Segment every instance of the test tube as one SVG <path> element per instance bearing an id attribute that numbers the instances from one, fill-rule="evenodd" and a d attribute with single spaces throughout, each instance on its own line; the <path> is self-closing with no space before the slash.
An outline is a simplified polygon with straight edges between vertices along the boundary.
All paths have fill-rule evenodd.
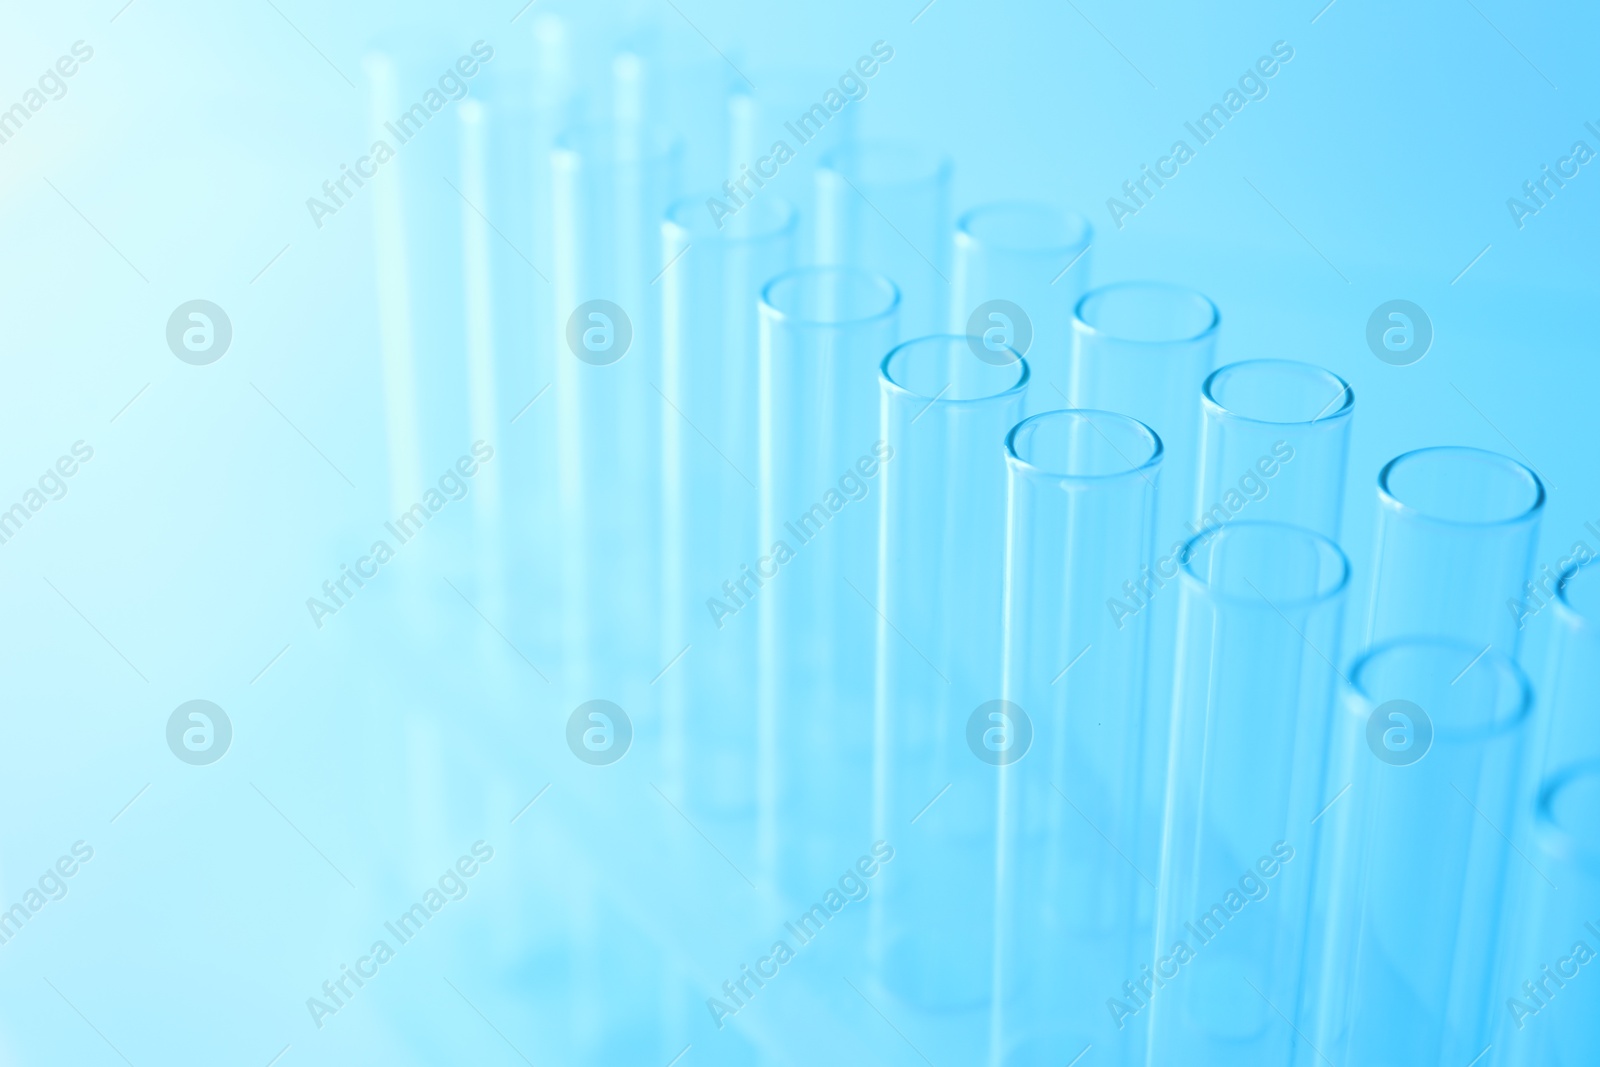
<path id="1" fill-rule="evenodd" d="M 663 271 L 660 223 L 675 195 L 678 144 L 655 128 L 626 123 L 606 123 L 574 129 L 562 136 L 552 154 L 554 330 L 558 489 L 565 539 L 564 637 L 569 675 L 583 691 L 611 672 L 604 664 L 628 663 L 630 673 L 656 669 L 655 605 L 659 583 L 659 550 L 637 534 L 657 524 L 660 479 L 657 455 L 663 404 L 653 385 L 660 373 L 660 299 L 651 286 Z"/>
<path id="2" fill-rule="evenodd" d="M 1150 561 L 1163 442 L 1152 428 L 1124 414 L 1090 410 L 1057 410 L 1029 417 L 1007 436 L 1008 502 L 1001 696 L 969 711 L 966 742 L 980 761 L 994 765 L 997 799 L 995 938 L 989 1064 L 1048 1062 L 1093 1043 L 1106 1063 L 1143 1063 L 1142 1027 L 1114 1028 L 1103 1005 L 1152 956 L 1160 810 L 1146 803 L 1144 752 L 1167 723 L 1146 706 L 1147 615 L 1118 626 L 1101 596 L 1109 574 L 1137 575 Z"/>
<path id="3" fill-rule="evenodd" d="M 1534 604 L 1552 608 L 1553 629 L 1542 690 L 1545 695 L 1544 737 L 1541 747 L 1542 777 L 1554 773 L 1560 766 L 1583 760 L 1600 760 L 1600 564 L 1592 561 L 1572 564 L 1561 573 L 1547 602 Z"/>
<path id="4" fill-rule="evenodd" d="M 1368 647 L 1401 636 L 1431 636 L 1453 638 L 1515 655 L 1521 632 L 1505 605 L 1521 596 L 1530 573 L 1545 496 L 1543 483 L 1531 469 L 1505 456 L 1475 448 L 1448 446 L 1426 448 L 1406 453 L 1390 461 L 1379 474 L 1376 561 L 1366 635 Z"/>
<path id="5" fill-rule="evenodd" d="M 922 145 L 892 141 L 851 143 L 822 156 L 817 172 L 816 260 L 824 264 L 846 264 L 880 271 L 896 282 L 903 295 L 902 323 L 908 336 L 936 334 L 945 328 L 949 298 L 950 159 Z"/>
<path id="6" fill-rule="evenodd" d="M 1200 451 L 1199 514 L 1194 532 L 1216 527 L 1240 515 L 1252 521 L 1277 521 L 1299 526 L 1337 541 L 1339 537 L 1354 392 L 1339 375 L 1310 364 L 1276 359 L 1259 359 L 1228 364 L 1209 375 L 1201 388 L 1202 421 Z"/>
<path id="7" fill-rule="evenodd" d="M 1060 398 L 1048 382 L 1065 387 L 1074 307 L 1088 287 L 1092 226 L 1082 215 L 1064 213 L 1043 203 L 1019 201 L 988 204 L 972 209 L 957 219 L 955 229 L 950 326 L 952 332 L 981 337 L 989 344 L 1017 350 L 1027 359 L 1038 381 L 1032 393 L 1036 410 L 1059 406 Z"/>
<path id="8" fill-rule="evenodd" d="M 1062 390 L 1072 406 L 1090 406 L 1127 413 L 1151 426 L 1161 436 L 1166 452 L 1157 532 L 1173 533 L 1193 516 L 1199 435 L 1201 387 L 1213 368 L 1220 315 L 1212 301 L 1194 290 L 1162 283 L 1137 281 L 1102 286 L 1083 295 L 1075 309 L 1069 377 Z"/>
<path id="9" fill-rule="evenodd" d="M 874 680 L 871 664 L 877 605 L 863 601 L 876 592 L 876 511 L 857 464 L 890 459 L 879 439 L 876 378 L 878 364 L 897 339 L 900 291 L 883 275 L 848 267 L 806 267 L 780 274 L 765 285 L 760 302 L 758 390 L 758 545 L 763 553 L 733 585 L 727 604 L 740 614 L 754 605 L 758 627 L 757 767 L 760 862 L 784 891 L 802 895 L 835 864 L 840 834 L 867 835 L 871 829 L 871 722 Z"/>
<path id="10" fill-rule="evenodd" d="M 1540 877 L 1527 879 L 1531 892 L 1525 904 L 1531 922 L 1495 1001 L 1505 1062 L 1521 1067 L 1572 1067 L 1593 1062 L 1600 1043 L 1600 985 L 1584 975 L 1600 955 L 1600 761 L 1586 760 L 1568 765 L 1545 781 L 1539 792 L 1534 815 L 1532 863 Z"/>
<path id="11" fill-rule="evenodd" d="M 1299 1040 L 1291 1020 L 1300 994 L 1315 857 L 1313 818 L 1322 804 L 1324 767 L 1335 699 L 1341 625 L 1350 568 L 1344 553 L 1328 538 L 1307 528 L 1243 519 L 1193 538 L 1183 550 L 1180 641 L 1155 960 L 1127 992 L 1118 990 L 1114 1013 L 1124 1020 L 1151 1016 L 1151 1062 L 1204 1065 L 1292 1064 Z"/>
<path id="12" fill-rule="evenodd" d="M 1496 957 L 1504 918 L 1508 865 L 1527 861 L 1508 839 L 1520 794 L 1517 780 L 1532 709 L 1531 687 L 1516 663 L 1499 651 L 1448 638 L 1404 638 L 1378 645 L 1352 666 L 1349 690 L 1337 713 L 1322 831 L 1331 842 L 1321 968 L 1304 1028 L 1309 1045 L 1335 1063 L 1383 1066 L 1467 1063 L 1483 1054 L 1492 1036 L 1500 998 Z"/>
<path id="13" fill-rule="evenodd" d="M 893 348 L 881 365 L 880 383 L 882 435 L 894 457 L 880 467 L 882 521 L 880 526 L 875 737 L 875 836 L 897 847 L 897 876 L 878 893 L 884 984 L 924 1025 L 944 1028 L 943 1048 L 960 1048 L 964 1062 L 979 1062 L 985 1050 L 992 936 L 994 793 L 991 768 L 975 758 L 962 741 L 969 712 L 992 696 L 999 653 L 1005 534 L 1006 480 L 1003 440 L 1021 416 L 1031 370 L 1015 351 L 1004 365 L 974 337 L 934 335 Z"/>
<path id="14" fill-rule="evenodd" d="M 724 599 L 723 582 L 741 580 L 744 569 L 758 560 L 757 409 L 758 298 L 764 282 L 793 265 L 797 227 L 796 209 L 774 196 L 751 202 L 743 212 L 718 224 L 701 195 L 676 201 L 664 219 L 663 327 L 661 464 L 663 565 L 661 665 L 673 664 L 662 676 L 667 778 L 686 792 L 687 808 L 711 833 L 741 854 L 753 855 L 756 802 L 755 769 L 756 727 L 747 705 L 755 683 L 756 624 L 752 615 L 727 615 L 708 601 Z M 673 662 L 692 643 L 697 655 Z"/>

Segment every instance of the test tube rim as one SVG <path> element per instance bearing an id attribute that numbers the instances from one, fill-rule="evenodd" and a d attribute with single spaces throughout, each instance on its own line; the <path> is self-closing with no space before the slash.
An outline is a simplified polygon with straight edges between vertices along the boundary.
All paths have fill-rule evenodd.
<path id="1" fill-rule="evenodd" d="M 1463 654 L 1462 662 L 1472 661 L 1470 669 L 1475 670 L 1486 664 L 1501 670 L 1517 688 L 1517 706 L 1514 713 L 1505 715 L 1487 727 L 1465 731 L 1452 731 L 1434 717 L 1434 744 L 1472 744 L 1489 742 L 1514 733 L 1530 720 L 1533 710 L 1533 691 L 1531 681 L 1515 660 L 1492 648 L 1481 650 L 1466 642 L 1440 636 L 1404 636 L 1385 641 L 1368 649 L 1353 661 L 1346 681 L 1364 704 L 1375 707 L 1383 702 L 1363 687 L 1363 671 L 1374 662 L 1402 647 L 1446 647 Z"/>
<path id="2" fill-rule="evenodd" d="M 1352 416 L 1355 399 L 1353 388 L 1342 376 L 1320 365 L 1302 361 L 1273 358 L 1258 358 L 1233 362 L 1218 368 L 1206 377 L 1202 385 L 1202 403 L 1206 410 L 1220 417 L 1246 424 L 1266 426 L 1309 426 L 1329 424 Z M 1288 420 L 1264 419 L 1242 414 L 1226 406 L 1213 395 L 1213 385 L 1224 372 L 1236 372 L 1241 368 L 1258 365 L 1291 366 L 1321 372 L 1342 387 L 1342 402 L 1336 411 L 1307 420 Z"/>
<path id="3" fill-rule="evenodd" d="M 952 399 L 929 397 L 898 382 L 892 377 L 889 370 L 891 361 L 905 349 L 931 341 L 956 341 L 969 342 L 978 339 L 956 334 L 931 334 L 901 342 L 890 349 L 879 365 L 880 384 L 891 392 L 915 399 L 927 400 L 931 406 L 937 404 L 957 408 L 964 408 L 999 402 L 1020 394 L 1029 384 L 1031 377 L 1031 367 L 1023 356 L 1014 349 L 1006 346 L 1016 357 L 1016 362 L 1021 368 L 1017 381 L 1004 390 L 979 397 Z"/>
<path id="4" fill-rule="evenodd" d="M 1587 759 L 1565 765 L 1545 778 L 1540 784 L 1534 808 L 1534 826 L 1536 838 L 1542 849 L 1564 860 L 1575 861 L 1591 871 L 1600 872 L 1600 834 L 1595 842 L 1586 842 L 1554 818 L 1552 804 L 1559 791 L 1577 777 L 1594 775 L 1600 778 L 1600 759 Z"/>
<path id="5" fill-rule="evenodd" d="M 679 221 L 675 214 L 681 209 L 705 206 L 699 196 L 692 194 L 680 197 L 669 204 L 663 219 L 663 226 L 670 226 L 683 233 L 701 239 L 708 239 L 729 245 L 751 244 L 787 233 L 793 233 L 798 227 L 799 211 L 795 204 L 787 199 L 775 195 L 762 201 L 780 208 L 780 222 L 769 228 L 745 234 L 704 233 Z"/>
<path id="6" fill-rule="evenodd" d="M 1572 603 L 1568 596 L 1568 585 L 1587 567 L 1595 567 L 1595 574 L 1600 574 L 1600 562 L 1593 560 L 1587 563 L 1572 563 L 1560 572 L 1556 585 L 1556 595 L 1555 599 L 1558 615 L 1575 627 L 1589 634 L 1600 634 L 1600 619 L 1585 613 Z M 1591 577 L 1591 581 L 1600 579 Z"/>
<path id="7" fill-rule="evenodd" d="M 1410 450 L 1392 458 L 1381 469 L 1378 476 L 1378 491 L 1380 506 L 1413 519 L 1438 525 L 1466 529 L 1489 529 L 1536 522 L 1546 501 L 1546 492 L 1542 479 L 1528 466 L 1503 454 L 1470 446 L 1454 445 L 1437 445 Z M 1431 514 L 1401 500 L 1389 490 L 1390 474 L 1398 464 L 1424 454 L 1442 452 L 1469 453 L 1489 458 L 1517 469 L 1530 478 L 1536 491 L 1534 500 L 1526 509 L 1509 517 L 1485 521 L 1474 521 L 1453 519 Z"/>
<path id="8" fill-rule="evenodd" d="M 1348 590 L 1352 571 L 1348 556 L 1334 540 L 1307 527 L 1273 520 L 1245 520 L 1237 522 L 1229 522 L 1191 537 L 1180 550 L 1180 576 L 1207 599 L 1233 606 L 1241 606 L 1281 613 L 1285 611 L 1309 608 L 1332 601 Z M 1203 538 L 1213 538 L 1239 528 L 1275 528 L 1293 532 L 1319 544 L 1321 548 L 1331 549 L 1339 566 L 1337 579 L 1327 591 L 1292 600 L 1268 601 L 1263 594 L 1254 597 L 1222 592 L 1190 569 L 1194 556 L 1192 547 Z"/>
<path id="9" fill-rule="evenodd" d="M 831 148 L 819 158 L 817 166 L 818 174 L 831 173 L 839 174 L 847 184 L 854 184 L 840 163 L 852 153 L 869 152 L 881 152 L 891 156 L 926 155 L 933 166 L 924 170 L 919 168 L 915 176 L 888 181 L 878 181 L 867 183 L 876 188 L 896 189 L 910 187 L 931 181 L 941 183 L 948 181 L 955 164 L 950 155 L 924 142 L 897 138 L 872 138 Z"/>
<path id="10" fill-rule="evenodd" d="M 1093 225 L 1087 217 L 1078 212 L 1060 210 L 1054 205 L 1038 200 L 1012 199 L 984 203 L 968 209 L 957 220 L 955 226 L 955 240 L 958 245 L 969 244 L 1024 256 L 1044 258 L 1055 255 L 1081 251 L 1093 243 Z M 971 224 L 975 217 L 983 213 L 1012 208 L 1039 209 L 1054 214 L 1069 228 L 1076 228 L 1078 238 L 1062 243 L 1055 242 L 1025 246 L 980 236 L 972 231 Z"/>
<path id="11" fill-rule="evenodd" d="M 897 313 L 903 301 L 901 290 L 895 282 L 882 273 L 846 265 L 809 265 L 788 269 L 772 277 L 762 286 L 758 302 L 760 313 L 764 319 L 796 328 L 827 330 L 851 329 L 888 319 Z M 888 286 L 891 298 L 886 307 L 874 313 L 849 319 L 823 320 L 802 318 L 781 309 L 772 302 L 771 295 L 774 287 L 795 277 L 806 275 L 817 276 L 830 273 L 855 276 Z"/>
<path id="12" fill-rule="evenodd" d="M 1156 348 L 1197 343 L 1214 336 L 1219 331 L 1221 320 L 1220 309 L 1208 296 L 1196 289 L 1174 283 L 1136 280 L 1128 280 L 1095 287 L 1084 293 L 1073 306 L 1072 327 L 1075 336 L 1084 335 L 1124 345 Z M 1209 307 L 1211 314 L 1209 324 L 1189 336 L 1148 340 L 1122 337 L 1099 328 L 1088 322 L 1083 316 L 1084 307 L 1090 300 L 1112 291 L 1125 289 L 1164 290 L 1198 298 Z"/>
<path id="13" fill-rule="evenodd" d="M 1139 420 L 1127 415 L 1102 409 L 1076 408 L 1063 408 L 1038 413 L 1020 421 L 1008 431 L 1004 440 L 1005 457 L 1009 468 L 1029 477 L 1078 486 L 1101 486 L 1146 475 L 1148 471 L 1159 469 L 1166 447 L 1159 434 L 1151 427 Z M 1150 456 L 1139 464 L 1120 471 L 1106 474 L 1070 474 L 1049 471 L 1019 456 L 1016 450 L 1016 436 L 1027 426 L 1046 418 L 1066 414 L 1084 416 L 1102 416 L 1134 425 L 1149 437 L 1153 445 Z"/>

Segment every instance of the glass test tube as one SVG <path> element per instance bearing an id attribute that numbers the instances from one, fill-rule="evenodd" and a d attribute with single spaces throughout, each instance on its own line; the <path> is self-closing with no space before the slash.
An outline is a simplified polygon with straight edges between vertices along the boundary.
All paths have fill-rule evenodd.
<path id="1" fill-rule="evenodd" d="M 1600 761 L 1588 760 L 1572 764 L 1546 780 L 1539 791 L 1534 817 L 1532 864 L 1539 876 L 1527 879 L 1531 892 L 1525 903 L 1530 922 L 1494 1004 L 1501 1030 L 1502 1061 L 1521 1067 L 1572 1067 L 1593 1062 L 1600 1043 L 1600 985 L 1586 974 L 1600 955 Z"/>
<path id="2" fill-rule="evenodd" d="M 1368 647 L 1401 636 L 1432 636 L 1452 638 L 1515 655 L 1520 638 L 1516 619 L 1505 606 L 1522 595 L 1531 568 L 1546 491 L 1534 471 L 1504 456 L 1479 449 L 1451 446 L 1419 449 L 1392 459 L 1379 473 L 1376 563 L 1365 639 Z"/>
<path id="3" fill-rule="evenodd" d="M 817 171 L 816 259 L 819 263 L 852 265 L 883 272 L 900 287 L 904 302 L 901 319 L 906 336 L 936 334 L 946 328 L 949 293 L 948 245 L 950 224 L 950 188 L 952 165 L 948 157 L 919 145 L 889 141 L 873 141 L 847 145 L 822 156 Z"/>
<path id="4" fill-rule="evenodd" d="M 657 671 L 654 604 L 658 587 L 659 549 L 637 532 L 657 525 L 660 481 L 658 451 L 663 402 L 653 387 L 660 374 L 660 301 L 651 284 L 662 272 L 660 225 L 676 187 L 678 145 L 656 128 L 613 123 L 579 128 L 562 135 L 552 155 L 554 328 L 559 511 L 564 529 L 566 663 L 579 690 L 587 694 L 597 679 L 617 674 L 649 676 Z"/>
<path id="5" fill-rule="evenodd" d="M 871 831 L 871 722 L 874 679 L 871 664 L 877 612 L 868 599 L 876 593 L 876 511 L 857 465 L 888 461 L 886 444 L 879 442 L 876 376 L 880 361 L 897 339 L 901 295 L 893 282 L 879 274 L 848 267 L 807 267 L 780 274 L 763 288 L 760 306 L 757 441 L 759 502 L 756 577 L 727 598 L 741 614 L 754 602 L 758 626 L 757 767 L 760 863 L 785 893 L 804 894 L 835 865 L 837 843 Z"/>
<path id="6" fill-rule="evenodd" d="M 1339 539 L 1354 392 L 1342 378 L 1315 365 L 1265 358 L 1229 364 L 1212 373 L 1203 383 L 1198 523 L 1203 527 L 1218 527 L 1237 516 L 1253 521 L 1275 521 L 1303 527 L 1335 541 Z"/>
<path id="7" fill-rule="evenodd" d="M 660 663 L 669 664 L 692 642 L 700 654 L 675 665 L 662 676 L 668 746 L 681 739 L 681 753 L 666 752 L 667 778 L 684 790 L 689 812 L 737 854 L 753 856 L 756 803 L 755 766 L 756 724 L 747 707 L 755 682 L 756 625 L 752 613 L 726 613 L 724 582 L 753 594 L 756 585 L 743 575 L 758 560 L 757 421 L 758 298 L 764 282 L 793 265 L 797 227 L 796 209 L 776 197 L 756 201 L 719 227 L 700 196 L 676 201 L 663 224 L 664 262 L 672 264 L 662 275 L 663 326 L 661 475 L 663 491 L 663 618 Z M 688 693 L 700 695 L 689 711 Z"/>
<path id="8" fill-rule="evenodd" d="M 1031 202 L 1003 202 L 976 207 L 956 220 L 949 330 L 986 339 L 989 344 L 1020 350 L 1038 380 L 1031 394 L 1035 411 L 1058 406 L 1062 398 L 1049 383 L 1063 389 L 1068 381 L 1067 362 L 1072 339 L 1072 311 L 1088 286 L 1092 227 L 1082 215 L 1064 213 L 1048 205 Z"/>
<path id="9" fill-rule="evenodd" d="M 1541 748 L 1541 778 L 1549 776 L 1565 765 L 1584 760 L 1600 760 L 1600 562 L 1570 565 L 1559 577 L 1548 606 L 1553 608 L 1553 632 L 1542 689 L 1546 710 Z"/>
<path id="10" fill-rule="evenodd" d="M 893 349 L 881 364 L 881 431 L 894 457 L 880 468 L 882 520 L 879 532 L 879 603 L 875 745 L 875 836 L 897 846 L 896 875 L 878 894 L 884 985 L 928 1026 L 945 1025 L 941 1047 L 960 1050 L 965 1062 L 979 1062 L 986 1047 L 992 928 L 994 793 L 992 768 L 977 760 L 962 741 L 971 709 L 992 698 L 999 654 L 1006 511 L 1005 436 L 1021 417 L 1031 367 L 1015 353 L 1002 365 L 972 337 L 936 336 L 910 341 Z"/>
<path id="11" fill-rule="evenodd" d="M 1101 596 L 1109 574 L 1137 575 L 1150 560 L 1163 442 L 1150 427 L 1125 415 L 1091 410 L 1059 410 L 1032 416 L 1007 436 L 1008 504 L 1001 698 L 971 710 L 966 741 L 980 761 L 994 764 L 998 790 L 994 967 L 989 1064 L 1051 1062 L 1092 1042 L 1115 1064 L 1143 1063 L 1141 1035 L 1111 1028 L 1104 999 L 1151 958 L 1160 810 L 1146 803 L 1144 752 L 1165 727 L 1165 715 L 1152 717 L 1146 703 L 1147 615 L 1118 624 Z"/>
<path id="12" fill-rule="evenodd" d="M 1299 996 L 1316 851 L 1311 821 L 1324 801 L 1322 782 L 1335 697 L 1343 607 L 1350 569 L 1343 552 L 1329 539 L 1307 528 L 1243 519 L 1189 541 L 1183 555 L 1179 658 L 1155 959 L 1118 997 L 1114 1012 L 1123 1021 L 1151 1015 L 1151 1062 L 1208 1065 L 1291 1063 L 1299 1038 L 1275 1007 L 1291 1017 Z"/>
<path id="13" fill-rule="evenodd" d="M 1337 1064 L 1385 1066 L 1467 1064 L 1490 1044 L 1499 994 L 1496 956 L 1504 919 L 1508 865 L 1524 862 L 1507 839 L 1520 795 L 1517 781 L 1532 708 L 1531 688 L 1518 666 L 1503 654 L 1472 643 L 1438 638 L 1407 638 L 1386 643 L 1366 653 L 1350 670 L 1351 689 L 1338 710 L 1321 832 L 1330 840 L 1324 951 L 1319 974 L 1312 976 L 1317 998 L 1303 1025 L 1309 1044 Z"/>

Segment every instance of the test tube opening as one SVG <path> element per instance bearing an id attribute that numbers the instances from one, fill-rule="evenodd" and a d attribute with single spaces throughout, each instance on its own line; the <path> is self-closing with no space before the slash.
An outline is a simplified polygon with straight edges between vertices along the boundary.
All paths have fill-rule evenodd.
<path id="1" fill-rule="evenodd" d="M 1018 255 L 1045 258 L 1062 257 L 1063 266 L 1089 245 L 1093 228 L 1085 217 L 1076 213 L 1064 213 L 1046 204 L 1028 201 L 1014 201 L 987 205 L 970 210 L 957 221 L 955 239 L 958 245 L 970 244 Z"/>
<path id="2" fill-rule="evenodd" d="M 792 233 L 797 229 L 798 211 L 794 205 L 780 197 L 772 196 L 749 200 L 737 213 L 720 219 L 706 208 L 708 199 L 716 199 L 723 195 L 720 191 L 712 190 L 680 199 L 669 206 L 666 222 L 692 240 L 718 241 L 731 244 L 759 241 Z"/>
<path id="3" fill-rule="evenodd" d="M 1535 831 L 1544 850 L 1563 860 L 1580 866 L 1594 874 L 1600 874 L 1600 760 L 1590 760 L 1567 768 L 1546 782 L 1538 797 L 1535 815 Z"/>
<path id="4" fill-rule="evenodd" d="M 1379 474 L 1380 501 L 1388 506 L 1434 522 L 1460 526 L 1495 526 L 1535 521 L 1546 499 L 1542 480 L 1527 466 L 1497 453 L 1464 446 L 1439 446 L 1407 452 L 1390 461 Z"/>
<path id="5" fill-rule="evenodd" d="M 1343 552 L 1330 539 L 1307 529 L 1279 522 L 1245 521 L 1202 532 L 1185 544 L 1182 555 L 1184 577 L 1213 598 L 1237 606 L 1252 607 L 1271 612 L 1302 612 L 1339 595 L 1347 587 L 1351 568 Z"/>
<path id="6" fill-rule="evenodd" d="M 1229 364 L 1212 373 L 1202 385 L 1203 404 L 1221 415 L 1264 424 L 1291 425 L 1328 421 L 1348 417 L 1354 406 L 1354 392 L 1346 381 L 1332 372 L 1311 364 L 1279 359 L 1259 359 Z"/>
<path id="7" fill-rule="evenodd" d="M 1022 472 L 1066 482 L 1095 482 L 1122 477 L 1152 477 L 1162 458 L 1164 444 L 1154 430 L 1140 421 L 1118 413 L 1088 409 L 1066 409 L 1041 413 L 1019 423 L 1006 437 L 1007 460 Z"/>
<path id="8" fill-rule="evenodd" d="M 1074 327 L 1079 331 L 1127 343 L 1146 344 L 1173 344 L 1198 341 L 1215 332 L 1220 324 L 1220 312 L 1211 300 L 1197 291 L 1166 283 L 1146 282 L 1125 282 L 1102 287 L 1085 294 L 1074 310 Z"/>
<path id="9" fill-rule="evenodd" d="M 780 275 L 769 282 L 761 292 L 762 315 L 801 328 L 835 328 L 854 327 L 892 316 L 899 309 L 901 294 L 896 284 L 880 274 L 855 268 L 829 266 L 799 268 Z"/>
<path id="10" fill-rule="evenodd" d="M 881 364 L 882 377 L 890 387 L 932 403 L 966 404 L 1005 398 L 1026 388 L 1031 375 L 1028 365 L 1014 349 L 1004 348 L 1005 362 L 994 362 L 999 357 L 980 338 L 952 335 L 937 335 L 908 341 L 891 350 Z"/>
<path id="11" fill-rule="evenodd" d="M 1393 699 L 1404 699 L 1423 709 L 1432 722 L 1435 745 L 1473 745 L 1487 743 L 1517 731 L 1532 714 L 1532 688 L 1526 676 L 1513 660 L 1497 651 L 1474 648 L 1468 643 L 1442 638 L 1410 638 L 1384 643 L 1362 656 L 1351 669 L 1350 680 L 1354 689 L 1373 707 Z"/>
<path id="12" fill-rule="evenodd" d="M 1575 563 L 1563 571 L 1557 583 L 1557 610 L 1565 622 L 1578 629 L 1593 634 L 1600 634 L 1600 576 L 1600 563 Z"/>

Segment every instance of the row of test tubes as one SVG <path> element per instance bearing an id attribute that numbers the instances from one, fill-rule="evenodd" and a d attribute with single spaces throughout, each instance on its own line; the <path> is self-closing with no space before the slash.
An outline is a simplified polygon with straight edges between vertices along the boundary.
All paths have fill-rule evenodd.
<path id="1" fill-rule="evenodd" d="M 712 78 L 694 122 L 659 124 L 648 59 L 628 52 L 614 60 L 608 112 L 585 120 L 564 74 L 563 23 L 536 18 L 534 83 L 461 102 L 450 127 L 373 204 L 392 495 L 397 512 L 416 498 L 436 455 L 474 439 L 502 441 L 532 395 L 541 421 L 492 468 L 464 543 L 475 565 L 474 602 L 547 665 L 557 710 L 602 697 L 628 707 L 651 782 L 699 834 L 648 844 L 673 863 L 712 840 L 773 913 L 796 916 L 873 842 L 894 843 L 853 962 L 864 999 L 960 1063 L 1305 1064 L 1585 1063 L 1600 1040 L 1600 978 L 1584 980 L 1578 943 L 1600 948 L 1600 643 L 1593 577 L 1576 564 L 1539 587 L 1533 568 L 1545 486 L 1525 464 L 1478 449 L 1433 446 L 1399 456 L 1378 472 L 1376 540 L 1363 635 L 1353 658 L 1343 646 L 1352 568 L 1340 544 L 1355 391 L 1331 370 L 1284 359 L 1219 363 L 1220 312 L 1197 291 L 1148 281 L 1093 286 L 1089 223 L 1040 202 L 997 201 L 952 218 L 951 161 L 917 146 L 861 139 L 847 110 L 769 187 L 684 181 L 685 173 L 739 175 L 792 116 L 769 100 Z M 569 838 L 571 924 L 505 918 L 491 937 L 508 972 L 531 945 L 561 943 L 576 1000 L 631 989 L 635 1024 L 612 1029 L 574 1012 L 573 1055 L 601 1061 L 689 1041 L 711 1062 L 807 1062 L 783 1036 L 825 997 L 797 994 L 726 1036 L 712 1003 L 744 1004 L 694 945 L 705 916 L 666 933 L 636 901 L 622 926 L 597 921 L 580 900 L 609 891 Z M 1547 599 L 1548 658 L 1529 682 L 1514 603 Z M 375 57 L 373 120 L 393 114 L 408 89 L 405 62 Z M 504 781 L 517 772 L 490 737 L 484 759 Z"/>

